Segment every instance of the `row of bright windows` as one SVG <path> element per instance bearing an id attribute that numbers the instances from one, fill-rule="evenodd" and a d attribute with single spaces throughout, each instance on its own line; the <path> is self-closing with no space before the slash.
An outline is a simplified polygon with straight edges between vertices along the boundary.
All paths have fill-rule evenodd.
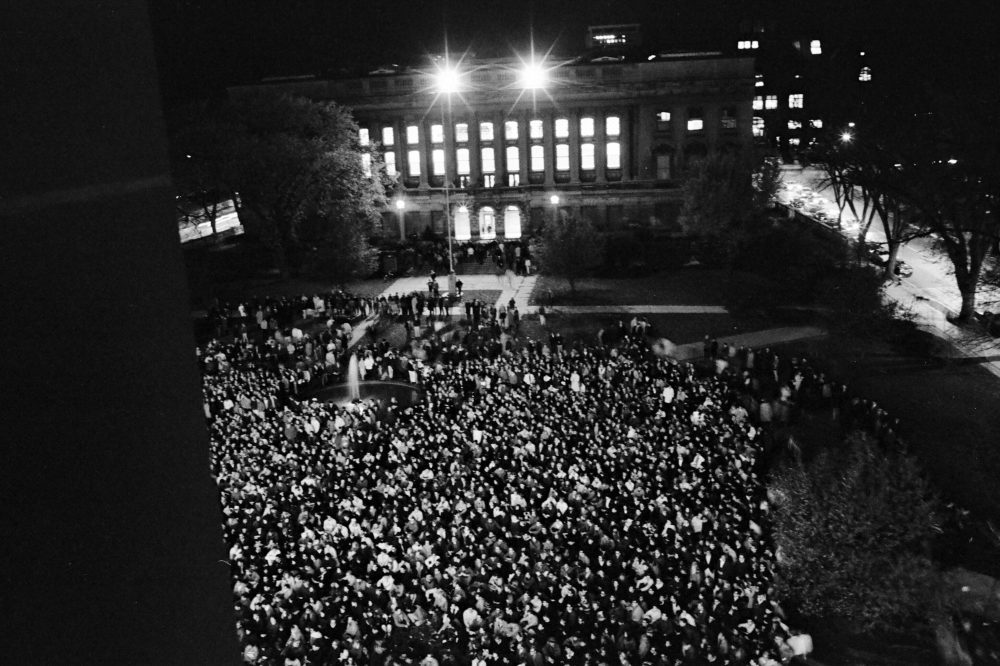
<path id="1" fill-rule="evenodd" d="M 494 208 L 485 205 L 478 212 L 479 239 L 488 240 L 496 238 L 496 212 Z M 517 206 L 510 205 L 505 208 L 503 217 L 505 238 L 513 239 L 521 237 L 521 213 Z M 469 208 L 461 205 L 456 211 L 453 218 L 455 239 L 461 241 L 471 239 L 471 222 Z"/>
<path id="2" fill-rule="evenodd" d="M 763 96 L 759 95 L 754 97 L 752 107 L 755 110 L 762 110 L 766 109 L 770 110 L 778 108 L 778 95 L 769 95 Z M 796 108 L 800 109 L 804 107 L 804 94 L 800 93 L 796 93 L 788 95 L 788 108 L 794 109 Z"/>
<path id="3" fill-rule="evenodd" d="M 580 168 L 585 171 L 595 170 L 596 166 L 596 152 L 594 143 L 588 142 L 580 145 Z M 621 169 L 621 144 L 617 142 L 608 142 L 605 146 L 605 165 L 607 169 Z M 570 144 L 561 143 L 555 145 L 555 170 L 563 172 L 570 170 Z M 458 148 L 455 152 L 456 174 L 460 176 L 470 175 L 471 171 L 470 149 L 466 148 Z M 481 168 L 483 175 L 496 174 L 496 150 L 492 147 L 482 147 L 481 152 Z M 543 172 L 545 168 L 545 147 L 540 145 L 530 146 L 530 172 Z M 506 172 L 515 174 L 520 172 L 520 149 L 516 146 L 506 146 L 504 154 L 506 158 Z M 431 154 L 432 175 L 445 176 L 445 149 L 432 149 Z M 407 173 L 412 177 L 421 175 L 421 151 L 411 149 L 407 154 Z M 398 174 L 395 153 L 390 151 L 384 154 L 386 173 L 391 176 Z M 370 156 L 366 153 L 361 156 L 366 169 L 366 174 L 370 175 Z"/>
<path id="4" fill-rule="evenodd" d="M 765 126 L 765 121 L 763 117 L 755 116 L 753 119 L 753 136 L 760 137 L 764 136 Z M 787 126 L 789 130 L 800 130 L 803 126 L 801 121 L 795 120 L 787 120 Z M 820 119 L 813 119 L 809 121 L 809 127 L 815 129 L 823 129 L 823 121 Z"/>
<path id="5" fill-rule="evenodd" d="M 737 45 L 738 50 L 757 50 L 760 46 L 759 40 L 753 39 L 745 39 L 741 40 L 738 40 Z M 811 55 L 822 55 L 822 47 L 821 40 L 816 39 L 809 42 L 809 50 Z M 797 48 L 801 48 L 801 42 L 796 42 L 795 44 Z"/>
<path id="6" fill-rule="evenodd" d="M 621 125 L 619 116 L 609 116 L 604 119 L 605 123 L 605 136 L 616 137 L 621 135 Z M 580 136 L 584 138 L 593 138 L 595 134 L 595 119 L 591 117 L 582 117 L 579 124 Z M 485 142 L 495 141 L 494 122 L 480 122 L 479 127 L 479 140 Z M 534 139 L 544 139 L 544 122 L 540 119 L 532 119 L 528 123 L 529 138 Z M 569 118 L 556 118 L 554 124 L 554 138 L 569 138 Z M 519 138 L 519 122 L 514 120 L 504 122 L 504 136 L 507 141 L 513 141 Z M 456 143 L 465 143 L 469 141 L 469 123 L 456 123 L 454 135 Z M 440 144 L 444 142 L 444 125 L 433 123 L 430 127 L 430 140 L 432 144 Z M 415 145 L 419 143 L 419 125 L 408 125 L 405 129 L 405 137 L 407 145 Z M 393 127 L 383 127 L 381 131 L 381 139 L 383 146 L 395 146 L 395 131 Z M 359 133 L 360 145 L 369 146 L 371 140 L 368 128 L 361 128 Z"/>

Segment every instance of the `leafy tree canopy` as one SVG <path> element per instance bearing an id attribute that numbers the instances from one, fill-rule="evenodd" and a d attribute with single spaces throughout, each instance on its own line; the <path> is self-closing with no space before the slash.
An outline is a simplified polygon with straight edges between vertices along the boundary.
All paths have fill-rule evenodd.
<path id="1" fill-rule="evenodd" d="M 557 219 L 546 222 L 538 239 L 532 249 L 532 253 L 539 263 L 539 268 L 543 273 L 567 279 L 572 292 L 575 293 L 577 280 L 599 265 L 603 259 L 604 241 L 588 218 L 578 218 L 559 215 Z"/>

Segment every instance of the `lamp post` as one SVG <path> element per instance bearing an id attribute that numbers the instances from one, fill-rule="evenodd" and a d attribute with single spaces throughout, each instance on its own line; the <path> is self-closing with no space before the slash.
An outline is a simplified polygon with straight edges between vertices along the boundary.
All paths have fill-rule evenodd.
<path id="1" fill-rule="evenodd" d="M 442 123 L 444 127 L 444 188 L 445 212 L 448 247 L 448 262 L 449 266 L 448 289 L 451 294 L 456 293 L 456 277 L 454 269 L 453 244 L 450 205 L 450 183 L 448 165 L 449 160 L 447 136 L 452 130 L 452 119 L 451 94 L 458 91 L 459 85 L 459 72 L 446 61 L 445 66 L 439 69 L 436 79 L 438 93 L 446 96 L 442 108 Z"/>
<path id="2" fill-rule="evenodd" d="M 556 223 L 558 220 L 558 205 L 560 202 L 560 198 L 557 194 L 550 195 L 549 201 L 553 208 L 553 223 Z"/>
<path id="3" fill-rule="evenodd" d="M 399 225 L 399 236 L 401 242 L 405 242 L 406 238 L 405 227 L 405 210 L 406 204 L 404 199 L 400 197 L 396 199 L 395 204 L 398 213 Z"/>

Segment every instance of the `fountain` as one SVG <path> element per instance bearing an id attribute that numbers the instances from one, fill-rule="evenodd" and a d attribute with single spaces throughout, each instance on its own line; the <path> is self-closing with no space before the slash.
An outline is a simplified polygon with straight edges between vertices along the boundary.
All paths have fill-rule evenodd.
<path id="1" fill-rule="evenodd" d="M 351 401 L 360 398 L 360 380 L 359 363 L 356 354 L 352 353 L 349 360 L 347 379 L 348 395 Z"/>

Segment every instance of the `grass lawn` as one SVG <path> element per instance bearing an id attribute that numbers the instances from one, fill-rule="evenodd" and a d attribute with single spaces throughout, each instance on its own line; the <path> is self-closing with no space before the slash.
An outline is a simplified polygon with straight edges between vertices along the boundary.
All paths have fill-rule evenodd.
<path id="1" fill-rule="evenodd" d="M 545 276 L 539 277 L 533 294 L 534 302 L 545 302 L 550 290 L 555 297 L 554 304 L 569 305 L 632 305 L 655 304 L 688 305 L 720 305 L 724 303 L 724 291 L 729 272 L 722 270 L 691 268 L 656 273 L 648 276 L 631 279 L 608 279 L 588 278 L 577 281 L 577 295 L 571 298 L 568 283 L 564 279 Z"/>

